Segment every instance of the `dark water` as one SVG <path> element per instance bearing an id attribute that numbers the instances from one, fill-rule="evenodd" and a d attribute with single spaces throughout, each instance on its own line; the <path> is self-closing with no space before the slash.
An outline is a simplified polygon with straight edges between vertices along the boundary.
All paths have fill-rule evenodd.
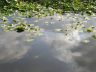
<path id="1" fill-rule="evenodd" d="M 34 22 L 35 21 L 30 19 L 26 20 L 30 23 L 31 21 L 37 25 L 38 25 L 42 28 L 44 28 L 43 35 L 35 38 L 34 41 L 30 42 L 26 40 L 28 34 L 25 32 L 21 33 L 11 32 L 6 33 L 4 32 L 0 32 L 0 72 L 96 72 L 96 56 L 95 58 L 96 52 L 96 40 L 92 38 L 91 39 L 91 34 L 85 33 L 81 33 L 77 31 L 79 30 L 74 30 L 68 33 L 73 33 L 71 34 L 73 35 L 65 37 L 64 32 L 58 32 L 54 30 L 57 29 L 63 29 L 65 24 L 69 24 L 73 22 L 74 21 L 73 19 L 69 19 L 65 17 L 65 21 L 61 21 L 55 20 L 55 16 L 53 21 L 47 18 L 39 20 L 39 22 Z M 88 20 L 88 23 L 93 23 L 91 24 L 95 25 L 95 18 Z M 49 24 L 47 24 L 46 20 L 47 22 L 48 20 Z M 82 20 L 82 16 L 80 16 Z M 55 22 L 57 23 L 54 23 Z"/>

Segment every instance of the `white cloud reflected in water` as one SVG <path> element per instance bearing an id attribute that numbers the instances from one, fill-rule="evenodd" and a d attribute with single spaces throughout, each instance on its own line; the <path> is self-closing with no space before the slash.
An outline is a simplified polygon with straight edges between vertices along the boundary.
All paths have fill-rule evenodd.
<path id="1" fill-rule="evenodd" d="M 57 54 L 56 56 L 58 59 L 62 60 L 63 62 L 64 60 L 69 61 L 69 60 L 72 61 L 72 53 L 71 50 L 72 48 L 74 48 L 74 47 L 78 46 L 81 39 L 80 39 L 80 36 L 77 33 L 73 33 L 73 36 L 65 37 L 64 34 L 60 33 L 55 34 L 51 32 L 45 34 L 44 40 L 48 44 L 52 46 L 53 49 L 53 52 L 55 50 L 55 51 L 58 51 L 56 52 Z M 63 59 L 63 60 L 62 59 L 63 57 L 67 57 Z M 74 34 L 76 34 L 74 35 Z M 76 37 L 77 36 L 77 37 Z M 54 52 L 55 53 L 55 52 Z M 59 56 L 58 56 L 59 55 Z"/>
<path id="2" fill-rule="evenodd" d="M 0 62 L 12 62 L 20 59 L 23 58 L 24 55 L 28 52 L 29 48 L 29 47 L 25 39 L 26 39 L 26 37 L 25 33 L 20 33 L 12 32 L 9 32 L 5 33 L 0 33 Z"/>
<path id="3" fill-rule="evenodd" d="M 51 32 L 45 33 L 44 40 L 47 44 L 51 46 L 52 50 L 51 50 L 53 54 L 53 58 L 54 57 L 58 60 L 62 62 L 67 63 L 69 68 L 71 72 L 87 72 L 87 70 L 82 68 L 83 67 L 78 66 L 77 62 L 75 61 L 74 56 L 77 57 L 81 57 L 82 55 L 82 53 L 80 52 L 72 52 L 72 48 L 73 49 L 79 46 L 81 41 L 86 38 L 84 37 L 79 35 L 78 31 L 74 31 L 71 37 L 70 35 L 67 40 L 65 36 L 63 35 L 65 34 L 59 33 L 55 33 Z M 70 39 L 72 40 L 69 40 Z"/>

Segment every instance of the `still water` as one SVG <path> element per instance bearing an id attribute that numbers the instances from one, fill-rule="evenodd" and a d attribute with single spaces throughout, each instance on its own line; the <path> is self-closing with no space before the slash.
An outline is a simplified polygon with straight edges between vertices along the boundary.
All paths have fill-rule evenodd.
<path id="1" fill-rule="evenodd" d="M 91 37 L 92 34 L 91 33 L 87 33 L 79 32 L 78 30 L 74 30 L 67 32 L 72 35 L 65 36 L 64 33 L 66 32 L 62 31 L 58 31 L 55 29 L 64 29 L 68 28 L 66 27 L 66 23 L 67 25 L 71 23 L 72 24 L 78 20 L 76 18 L 76 20 L 71 17 L 74 15 L 70 15 L 66 16 L 66 15 L 63 17 L 53 16 L 53 18 L 51 21 L 50 17 L 42 18 L 43 19 L 39 19 L 36 22 L 34 18 L 30 19 L 26 19 L 29 23 L 33 22 L 34 24 L 39 26 L 45 30 L 42 31 L 43 35 L 35 37 L 35 38 L 32 42 L 26 41 L 28 33 L 24 32 L 20 33 L 12 32 L 0 32 L 0 72 L 96 72 L 96 47 L 96 40 Z M 95 26 L 96 19 L 95 17 L 91 17 L 89 21 L 88 19 L 85 25 L 89 27 L 90 23 L 94 25 Z M 81 21 L 85 21 L 82 16 L 78 15 L 75 15 L 80 18 L 78 19 Z M 58 19 L 61 18 L 61 21 Z"/>

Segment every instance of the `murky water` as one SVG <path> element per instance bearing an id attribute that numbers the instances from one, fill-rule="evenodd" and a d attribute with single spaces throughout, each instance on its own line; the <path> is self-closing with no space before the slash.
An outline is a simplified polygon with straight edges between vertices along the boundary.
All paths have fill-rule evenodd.
<path id="1" fill-rule="evenodd" d="M 54 16 L 53 19 L 48 18 L 48 17 L 40 19 L 37 21 L 34 20 L 36 19 L 27 19 L 27 22 L 31 23 L 32 21 L 35 25 L 39 25 L 39 26 L 44 29 L 43 34 L 42 36 L 37 36 L 32 42 L 28 42 L 26 39 L 27 37 L 27 33 L 25 32 L 20 33 L 12 32 L 4 33 L 6 32 L 1 32 L 0 35 L 0 72 L 96 72 L 96 56 L 95 58 L 96 50 L 96 40 L 92 38 L 91 37 L 91 33 L 86 33 L 78 32 L 78 30 L 74 30 L 70 32 L 72 35 L 66 36 L 63 34 L 66 33 L 62 31 L 60 32 L 56 31 L 56 29 L 64 29 L 67 24 L 73 23 L 77 21 L 77 19 L 75 20 L 74 18 L 74 21 L 71 15 L 71 18 L 69 14 L 68 18 L 65 14 L 65 17 L 61 18 L 61 22 L 58 18 L 55 18 L 58 16 Z M 92 17 L 87 23 L 95 25 L 95 18 Z M 83 21 L 85 20 L 81 17 L 83 16 L 79 16 L 80 20 Z M 77 16 L 78 18 L 78 15 Z"/>

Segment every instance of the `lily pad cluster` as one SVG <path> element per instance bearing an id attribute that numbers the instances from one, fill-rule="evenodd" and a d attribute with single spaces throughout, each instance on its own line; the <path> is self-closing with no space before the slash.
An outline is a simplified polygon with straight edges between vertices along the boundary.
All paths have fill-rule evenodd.
<path id="1" fill-rule="evenodd" d="M 66 37 L 67 36 L 71 36 L 72 32 L 77 31 L 80 33 L 87 33 L 92 34 L 91 37 L 95 39 L 96 39 L 96 26 L 91 26 L 87 27 L 86 24 L 85 24 L 78 22 L 77 23 L 66 25 L 68 26 L 64 26 L 66 27 L 64 31 Z M 62 29 L 62 31 L 63 31 L 63 30 Z"/>
<path id="2" fill-rule="evenodd" d="M 41 18 L 39 17 L 53 16 L 53 15 L 58 13 L 62 15 L 64 15 L 66 13 L 75 13 L 86 14 L 91 15 L 96 13 L 96 1 L 94 0 L 0 0 L 0 16 L 1 14 L 0 27 L 5 31 L 15 31 L 20 33 L 21 32 L 27 31 L 30 32 L 36 32 L 40 31 L 40 28 L 39 27 L 34 25 L 35 24 L 29 24 L 23 20 L 24 21 L 20 20 L 23 18 L 21 17 L 22 18 L 18 21 L 18 20 L 14 18 L 13 20 L 12 18 L 12 23 L 9 22 L 7 18 L 11 14 L 17 11 L 20 15 L 28 18 L 35 17 Z M 83 22 L 78 22 L 74 24 L 70 24 L 70 26 L 67 26 L 69 27 L 65 30 L 66 32 L 66 36 L 68 31 L 69 34 L 70 32 L 78 29 L 79 30 L 85 31 L 89 33 L 93 32 L 95 31 L 95 27 L 92 27 L 84 28 L 84 24 L 81 23 Z M 60 30 L 58 31 L 62 31 L 64 30 Z M 94 35 L 93 37 L 95 37 Z M 5 16 L 6 15 L 8 16 Z"/>
<path id="3" fill-rule="evenodd" d="M 26 31 L 29 32 L 34 32 L 34 33 L 39 31 L 42 30 L 38 27 L 40 26 L 35 26 L 34 24 L 30 24 L 26 23 L 23 19 L 19 21 L 15 19 L 12 20 L 12 23 L 9 23 L 9 19 L 8 21 L 7 17 L 4 17 L 1 19 L 0 26 L 4 31 L 15 31 L 19 33 L 22 32 Z"/>

